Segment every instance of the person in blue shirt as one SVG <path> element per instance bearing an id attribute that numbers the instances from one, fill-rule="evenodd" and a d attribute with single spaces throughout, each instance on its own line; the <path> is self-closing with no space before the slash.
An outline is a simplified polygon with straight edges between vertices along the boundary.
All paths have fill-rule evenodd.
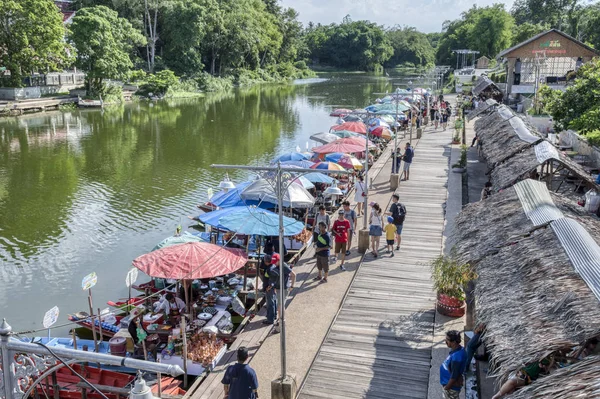
<path id="1" fill-rule="evenodd" d="M 248 351 L 246 347 L 240 347 L 237 351 L 237 357 L 238 363 L 231 365 L 227 368 L 221 384 L 224 384 L 225 399 L 254 399 L 258 398 L 258 380 L 255 372 L 250 366 L 245 363 L 248 358 Z"/>
<path id="2" fill-rule="evenodd" d="M 440 367 L 440 382 L 442 386 L 444 399 L 458 399 L 460 391 L 463 385 L 463 375 L 465 371 L 467 363 L 467 355 L 465 349 L 460 345 L 461 341 L 461 333 L 455 330 L 447 331 L 445 341 L 447 346 L 450 348 L 450 353 Z"/>
<path id="3" fill-rule="evenodd" d="M 411 166 L 414 155 L 414 150 L 411 146 L 410 142 L 407 142 L 405 146 L 405 151 L 403 156 L 402 159 L 404 161 L 403 170 L 403 176 L 402 180 L 409 180 L 409 174 L 410 166 Z"/>

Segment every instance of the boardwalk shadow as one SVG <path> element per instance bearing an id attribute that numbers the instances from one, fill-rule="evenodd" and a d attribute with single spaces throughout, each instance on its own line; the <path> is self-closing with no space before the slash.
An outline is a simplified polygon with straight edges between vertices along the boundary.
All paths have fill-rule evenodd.
<path id="1" fill-rule="evenodd" d="M 372 371 L 372 378 L 364 397 L 370 399 L 397 398 L 427 398 L 430 366 L 434 311 L 415 312 L 408 315 L 386 320 L 379 325 L 378 334 L 374 342 L 375 350 L 375 358 L 371 367 Z"/>

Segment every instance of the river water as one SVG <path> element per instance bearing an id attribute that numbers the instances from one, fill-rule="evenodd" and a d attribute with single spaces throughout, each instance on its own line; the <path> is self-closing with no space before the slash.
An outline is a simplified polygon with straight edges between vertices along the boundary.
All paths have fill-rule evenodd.
<path id="1" fill-rule="evenodd" d="M 294 150 L 298 145 L 304 150 L 311 134 L 327 130 L 336 120 L 328 115 L 332 109 L 340 107 L 357 108 L 372 103 L 379 93 L 392 90 L 391 79 L 361 74 L 340 74 L 283 85 L 265 85 L 223 93 L 209 94 L 202 98 L 133 103 L 103 110 L 60 111 L 0 119 L 0 317 L 5 317 L 16 331 L 41 328 L 44 313 L 53 306 L 58 305 L 61 313 L 57 325 L 66 323 L 68 313 L 87 309 L 86 293 L 81 290 L 81 279 L 90 272 L 97 272 L 98 282 L 93 291 L 95 307 L 105 308 L 106 301 L 126 297 L 125 276 L 134 258 L 151 250 L 154 245 L 174 232 L 179 223 L 186 229 L 190 222 L 187 216 L 199 214 L 196 205 L 206 199 L 208 189 L 217 187 L 225 172 L 209 168 L 212 163 L 237 164 L 266 164 L 277 154 Z M 230 176 L 235 183 L 247 176 L 241 171 L 231 171 Z M 65 334 L 68 328 L 58 328 L 55 334 Z"/>

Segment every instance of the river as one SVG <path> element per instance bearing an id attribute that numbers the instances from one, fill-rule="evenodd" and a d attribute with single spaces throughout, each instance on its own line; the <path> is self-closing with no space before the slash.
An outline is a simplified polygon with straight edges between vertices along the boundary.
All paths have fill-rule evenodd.
<path id="1" fill-rule="evenodd" d="M 60 111 L 0 119 L 0 317 L 5 317 L 16 331 L 41 328 L 44 313 L 53 306 L 58 305 L 61 313 L 57 325 L 66 323 L 68 314 L 87 309 L 86 293 L 81 290 L 81 279 L 90 272 L 97 272 L 98 282 L 94 290 L 94 307 L 106 308 L 106 301 L 126 297 L 125 276 L 134 258 L 149 251 L 155 244 L 173 233 L 180 223 L 185 230 L 190 223 L 187 215 L 199 215 L 196 205 L 206 199 L 208 188 L 216 188 L 224 176 L 224 171 L 209 168 L 212 163 L 239 164 L 266 164 L 277 154 L 294 150 L 298 145 L 304 150 L 311 134 L 327 130 L 336 120 L 328 115 L 332 109 L 340 107 L 357 108 L 372 103 L 378 93 L 392 90 L 391 79 L 363 74 L 336 74 L 325 78 L 304 80 L 285 85 L 264 85 L 222 93 L 208 94 L 203 98 L 163 100 L 154 103 L 136 102 L 100 110 Z M 229 174 L 235 183 L 247 176 L 240 170 Z M 55 334 L 65 334 L 69 328 L 58 328 Z M 141 275 L 137 282 L 147 280 Z"/>

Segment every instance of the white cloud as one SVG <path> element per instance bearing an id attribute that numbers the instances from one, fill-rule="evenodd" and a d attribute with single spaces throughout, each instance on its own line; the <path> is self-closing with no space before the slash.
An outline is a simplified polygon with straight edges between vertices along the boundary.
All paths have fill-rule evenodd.
<path id="1" fill-rule="evenodd" d="M 387 26 L 400 25 L 414 26 L 419 30 L 425 32 L 441 32 L 442 23 L 447 20 L 453 20 L 459 18 L 461 13 L 469 9 L 476 3 L 478 7 L 484 7 L 500 1 L 494 0 L 392 0 L 385 1 L 379 0 L 282 0 L 281 5 L 285 7 L 291 7 L 299 12 L 299 20 L 306 25 L 310 21 L 323 24 L 340 23 L 345 15 L 350 15 L 353 20 L 369 20 L 378 24 Z M 513 0 L 503 2 L 508 11 L 512 6 Z"/>

